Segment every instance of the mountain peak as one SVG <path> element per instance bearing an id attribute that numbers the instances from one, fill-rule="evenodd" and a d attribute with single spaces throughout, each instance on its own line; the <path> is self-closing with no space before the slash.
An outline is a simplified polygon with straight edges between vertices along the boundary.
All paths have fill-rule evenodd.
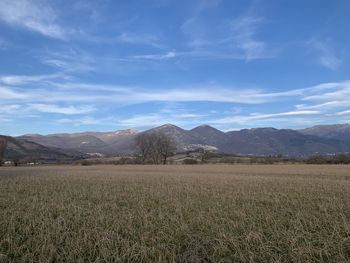
<path id="1" fill-rule="evenodd" d="M 152 130 L 180 130 L 182 131 L 183 129 L 175 125 L 168 123 L 163 125 L 162 125 L 158 127 L 151 129 Z"/>
<path id="2" fill-rule="evenodd" d="M 192 131 L 202 129 L 213 129 L 217 130 L 217 129 L 207 124 L 202 124 L 204 125 L 200 125 L 192 129 Z"/>
<path id="3" fill-rule="evenodd" d="M 159 128 L 163 128 L 174 127 L 172 128 L 176 127 L 174 128 L 180 128 L 178 126 L 168 123 L 160 126 L 159 127 Z"/>
<path id="4" fill-rule="evenodd" d="M 213 127 L 207 124 L 203 124 L 199 126 L 196 127 L 207 128 L 213 128 Z"/>

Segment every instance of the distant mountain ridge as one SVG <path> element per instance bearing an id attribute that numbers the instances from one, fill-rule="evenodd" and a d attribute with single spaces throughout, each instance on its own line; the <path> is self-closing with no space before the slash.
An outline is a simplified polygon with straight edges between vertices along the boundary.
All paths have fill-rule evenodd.
<path id="1" fill-rule="evenodd" d="M 304 134 L 313 135 L 325 138 L 341 140 L 348 141 L 350 141 L 350 124 L 337 124 L 335 125 L 319 125 L 300 130 L 300 132 Z"/>
<path id="2" fill-rule="evenodd" d="M 121 155 L 133 154 L 136 150 L 135 141 L 135 137 L 140 133 L 161 132 L 173 138 L 176 142 L 178 146 L 178 151 L 189 151 L 201 148 L 215 149 L 220 152 L 233 154 L 256 155 L 282 155 L 294 157 L 300 157 L 321 154 L 331 154 L 346 153 L 350 152 L 350 124 L 338 125 L 316 126 L 301 130 L 266 128 L 260 128 L 244 129 L 237 131 L 223 132 L 215 128 L 208 125 L 201 125 L 190 130 L 186 130 L 171 124 L 166 124 L 145 131 L 139 132 L 135 130 L 129 129 L 110 132 L 86 132 L 67 134 L 35 135 L 24 135 L 16 138 L 37 143 L 47 147 L 59 148 L 65 150 L 79 151 L 86 154 Z"/>
<path id="3" fill-rule="evenodd" d="M 47 136 L 39 135 L 27 135 L 19 136 L 18 138 L 27 140 L 32 141 L 45 146 L 57 148 L 68 149 L 73 149 L 83 153 L 100 153 L 108 155 L 112 155 L 118 153 L 128 154 L 133 152 L 134 144 L 134 137 L 139 132 L 130 129 L 111 132 L 87 132 L 73 133 L 71 134 L 67 133 L 55 134 L 45 135 Z M 119 149 L 117 153 L 115 149 Z"/>
<path id="4" fill-rule="evenodd" d="M 259 128 L 253 129 L 245 129 L 238 131 L 227 132 L 228 138 L 224 152 L 254 155 L 280 155 L 295 157 L 307 156 L 321 154 L 334 154 L 350 152 L 350 143 L 345 143 L 339 140 L 323 138 L 311 135 L 305 135 L 297 131 L 289 129 Z"/>

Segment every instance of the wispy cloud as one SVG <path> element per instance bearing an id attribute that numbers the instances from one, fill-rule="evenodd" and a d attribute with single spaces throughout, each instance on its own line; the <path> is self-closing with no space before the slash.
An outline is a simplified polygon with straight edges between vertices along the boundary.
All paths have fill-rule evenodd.
<path id="1" fill-rule="evenodd" d="M 216 24 L 206 25 L 206 20 L 195 17 L 190 18 L 182 25 L 182 29 L 185 34 L 191 38 L 188 45 L 191 49 L 191 51 L 179 52 L 187 55 L 189 57 L 200 57 L 210 59 L 230 59 L 252 61 L 250 60 L 272 58 L 277 56 L 277 51 L 272 48 L 265 42 L 256 38 L 256 34 L 259 28 L 264 22 L 264 20 L 251 14 L 247 14 L 224 23 L 221 21 Z M 214 27 L 210 30 L 207 28 Z"/>
<path id="2" fill-rule="evenodd" d="M 350 116 L 350 110 L 346 110 L 344 111 L 343 111 L 335 113 L 335 115 L 340 116 Z"/>
<path id="3" fill-rule="evenodd" d="M 226 50 L 221 50 L 220 48 L 217 50 L 200 50 L 182 51 L 178 51 L 172 50 L 165 53 L 160 53 L 140 55 L 135 55 L 130 57 L 131 60 L 145 60 L 164 61 L 168 61 L 177 59 L 198 60 L 248 60 L 246 55 L 236 51 L 231 53 Z"/>
<path id="4" fill-rule="evenodd" d="M 87 85 L 88 89 L 85 93 L 82 89 L 74 89 L 70 90 L 64 89 L 38 89 L 26 90 L 15 88 L 0 88 L 0 94 L 4 94 L 3 99 L 7 100 L 14 99 L 21 99 L 24 101 L 44 101 L 48 102 L 55 101 L 78 101 L 115 102 L 129 104 L 135 104 L 151 102 L 208 102 L 224 102 L 231 103 L 254 104 L 258 104 L 274 100 L 283 95 L 278 93 L 266 93 L 256 90 L 241 90 L 225 89 L 217 87 L 199 88 L 187 89 L 189 88 L 170 88 L 169 90 L 155 89 L 149 90 L 132 87 L 128 88 L 127 87 L 121 88 L 117 86 L 114 90 L 113 87 L 103 87 L 103 85 L 96 85 L 97 90 L 91 90 L 92 85 Z M 80 87 L 85 86 L 81 83 Z M 99 91 L 98 87 L 102 87 Z"/>
<path id="5" fill-rule="evenodd" d="M 91 106 L 62 106 L 50 104 L 29 104 L 29 108 L 36 111 L 47 113 L 54 113 L 68 115 L 74 115 L 85 114 L 93 112 L 97 109 Z"/>
<path id="6" fill-rule="evenodd" d="M 176 125 L 192 125 L 199 124 L 201 120 L 193 118 L 182 118 L 178 116 L 158 113 L 149 113 L 151 114 L 135 115 L 131 117 L 118 120 L 117 122 L 120 126 L 127 127 L 135 127 L 143 129 L 162 125 L 166 123 L 170 123 Z"/>
<path id="7" fill-rule="evenodd" d="M 335 53 L 331 46 L 329 41 L 325 40 L 312 39 L 309 43 L 313 49 L 317 50 L 317 62 L 324 67 L 325 67 L 332 70 L 336 70 L 341 66 L 342 62 L 342 61 Z"/>
<path id="8" fill-rule="evenodd" d="M 196 119 L 201 118 L 206 116 L 208 115 L 203 114 L 187 113 L 183 113 L 181 114 L 177 114 L 173 115 L 177 118 L 182 119 Z"/>
<path id="9" fill-rule="evenodd" d="M 121 86 L 109 84 L 91 84 L 75 82 L 63 82 L 57 83 L 53 81 L 47 81 L 42 85 L 44 88 L 27 89 L 23 88 L 6 86 L 7 87 L 0 87 L 0 93 L 3 95 L 2 100 L 16 99 L 30 102 L 67 101 L 90 101 L 103 102 L 112 101 L 129 104 L 134 104 L 152 102 L 215 102 L 245 104 L 261 104 L 285 100 L 292 98 L 299 100 L 301 102 L 305 101 L 326 103 L 332 101 L 341 101 L 348 100 L 350 93 L 350 81 L 331 83 L 327 83 L 310 87 L 276 92 L 269 92 L 262 89 L 251 89 L 243 87 L 232 87 L 216 85 L 194 85 L 190 87 L 181 87 L 151 88 L 132 86 Z M 27 75 L 27 80 L 31 78 Z M 309 102 L 307 105 L 312 106 Z"/>
<path id="10" fill-rule="evenodd" d="M 153 60 L 157 60 L 159 61 L 171 59 L 181 56 L 185 55 L 183 54 L 179 54 L 174 51 L 170 51 L 164 54 L 156 54 L 140 55 L 136 55 L 131 57 L 134 59 L 138 59 Z"/>
<path id="11" fill-rule="evenodd" d="M 325 102 L 323 103 L 334 101 L 340 101 L 338 102 L 348 101 L 350 97 L 350 81 L 343 81 L 339 82 L 335 82 L 322 85 L 324 86 L 318 85 L 312 88 L 310 88 L 310 91 L 315 91 L 314 95 L 311 93 L 304 97 L 303 99 L 304 101 L 308 101 Z"/>
<path id="12" fill-rule="evenodd" d="M 161 44 L 159 37 L 155 35 L 147 34 L 139 34 L 128 32 L 124 32 L 117 37 L 117 41 L 124 43 L 136 45 L 146 45 L 151 46 L 157 48 L 164 48 L 163 44 Z"/>
<path id="13" fill-rule="evenodd" d="M 232 21 L 232 28 L 233 36 L 220 41 L 223 42 L 231 43 L 235 46 L 243 51 L 246 60 L 250 60 L 257 59 L 273 57 L 273 53 L 267 50 L 267 45 L 264 41 L 256 39 L 255 34 L 258 27 L 263 23 L 263 19 L 249 15 L 244 16 L 239 18 Z"/>
<path id="14" fill-rule="evenodd" d="M 23 100 L 28 99 L 32 96 L 28 96 L 28 94 L 23 94 L 19 91 L 12 88 L 0 86 L 0 102 L 4 100 Z"/>
<path id="15" fill-rule="evenodd" d="M 99 118 L 94 118 L 89 116 L 85 116 L 83 117 L 77 118 L 71 119 L 73 118 L 64 118 L 56 120 L 55 123 L 62 124 L 69 124 L 75 126 L 83 126 L 100 124 L 106 120 Z"/>
<path id="16" fill-rule="evenodd" d="M 57 68 L 66 72 L 87 72 L 96 70 L 96 63 L 95 58 L 91 55 L 85 52 L 70 48 L 70 49 L 66 50 L 50 52 L 45 52 L 39 56 L 40 61 L 44 64 L 48 65 L 52 67 Z"/>
<path id="17" fill-rule="evenodd" d="M 288 121 L 286 118 L 294 117 L 299 116 L 303 116 L 318 115 L 322 113 L 319 111 L 313 111 L 309 110 L 311 111 L 295 111 L 281 112 L 269 114 L 259 113 L 252 113 L 248 115 L 237 115 L 235 116 L 222 118 L 214 120 L 211 120 L 210 123 L 219 124 L 245 124 L 256 123 L 257 121 L 268 120 L 282 120 L 279 118 L 284 118 L 284 121 Z"/>
<path id="18" fill-rule="evenodd" d="M 6 85 L 21 85 L 34 82 L 44 82 L 48 80 L 51 80 L 60 78 L 69 79 L 69 77 L 61 74 L 50 74 L 48 75 L 6 75 L 0 76 L 0 83 L 2 83 Z"/>
<path id="19" fill-rule="evenodd" d="M 18 112 L 22 107 L 21 105 L 15 104 L 7 104 L 3 105 L 0 105 L 1 109 L 1 112 L 4 114 L 12 114 Z"/>
<path id="20" fill-rule="evenodd" d="M 316 120 L 316 116 L 347 116 L 350 94 L 350 81 L 333 82 L 283 91 L 272 92 L 262 89 L 256 89 L 222 86 L 213 84 L 178 87 L 159 88 L 130 86 L 122 86 L 101 83 L 91 84 L 67 81 L 63 78 L 56 79 L 52 75 L 42 76 L 17 76 L 10 78 L 1 78 L 0 82 L 5 80 L 8 86 L 0 86 L 0 103 L 6 105 L 24 105 L 19 110 L 18 106 L 9 107 L 4 117 L 12 111 L 17 112 L 25 110 L 27 114 L 34 113 L 41 113 L 71 115 L 83 115 L 88 114 L 95 115 L 97 108 L 108 107 L 107 112 L 113 109 L 137 104 L 156 103 L 186 105 L 189 109 L 180 110 L 180 108 L 160 110 L 151 114 L 125 116 L 121 119 L 112 119 L 121 126 L 131 126 L 135 127 L 143 121 L 152 125 L 168 122 L 189 125 L 193 123 L 209 123 L 221 125 L 235 124 L 267 123 L 271 121 L 285 123 L 289 120 L 297 121 L 302 119 L 306 120 L 310 118 Z M 189 105 L 194 102 L 201 103 L 207 102 L 220 103 L 226 108 L 236 106 L 241 108 L 238 112 L 226 111 L 221 114 L 222 118 L 208 119 L 211 115 L 220 116 L 218 112 L 210 113 L 194 111 Z M 294 108 L 281 112 L 264 112 L 254 113 L 241 109 L 247 105 L 266 105 L 280 103 L 283 101 L 295 101 Z M 95 116 L 88 116 L 84 123 L 97 124 Z"/>
<path id="21" fill-rule="evenodd" d="M 60 39 L 67 39 L 72 30 L 68 30 L 63 27 L 57 23 L 57 15 L 54 9 L 49 5 L 47 1 L 43 1 L 17 0 L 2 0 L 0 3 L 0 20 L 12 26 L 15 26 L 30 30 L 31 31 L 36 32 L 49 37 Z"/>
<path id="22" fill-rule="evenodd" d="M 327 109 L 327 110 L 344 107 L 350 105 L 350 99 L 346 100 L 338 101 L 330 101 L 318 104 L 314 104 L 310 105 L 306 104 L 301 104 L 295 105 L 297 109 L 302 110 L 323 110 Z"/>
<path id="23" fill-rule="evenodd" d="M 119 121 L 120 125 L 128 127 L 135 127 L 135 126 L 139 127 L 143 125 L 146 126 L 150 126 L 155 125 L 153 126 L 161 125 L 165 123 L 175 123 L 173 119 L 165 118 L 165 116 L 164 115 L 156 114 L 152 113 L 154 114 L 137 115 L 127 118 L 124 119 Z"/>

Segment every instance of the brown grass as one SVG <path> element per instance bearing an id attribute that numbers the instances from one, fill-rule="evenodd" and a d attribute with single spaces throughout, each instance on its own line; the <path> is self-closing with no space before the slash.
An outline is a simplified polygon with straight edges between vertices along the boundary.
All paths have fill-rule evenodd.
<path id="1" fill-rule="evenodd" d="M 0 168 L 0 262 L 350 262 L 350 166 L 274 165 L 213 165 L 183 166 L 67 166 Z"/>

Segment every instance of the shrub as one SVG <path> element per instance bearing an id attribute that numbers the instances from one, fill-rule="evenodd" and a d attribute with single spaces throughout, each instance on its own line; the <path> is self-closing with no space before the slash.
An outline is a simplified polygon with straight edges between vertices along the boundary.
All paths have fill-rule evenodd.
<path id="1" fill-rule="evenodd" d="M 195 159 L 188 158 L 184 159 L 182 163 L 187 165 L 191 165 L 198 164 L 198 161 Z"/>
<path id="2" fill-rule="evenodd" d="M 83 160 L 81 163 L 82 166 L 86 166 L 94 164 L 92 162 L 87 160 Z"/>

